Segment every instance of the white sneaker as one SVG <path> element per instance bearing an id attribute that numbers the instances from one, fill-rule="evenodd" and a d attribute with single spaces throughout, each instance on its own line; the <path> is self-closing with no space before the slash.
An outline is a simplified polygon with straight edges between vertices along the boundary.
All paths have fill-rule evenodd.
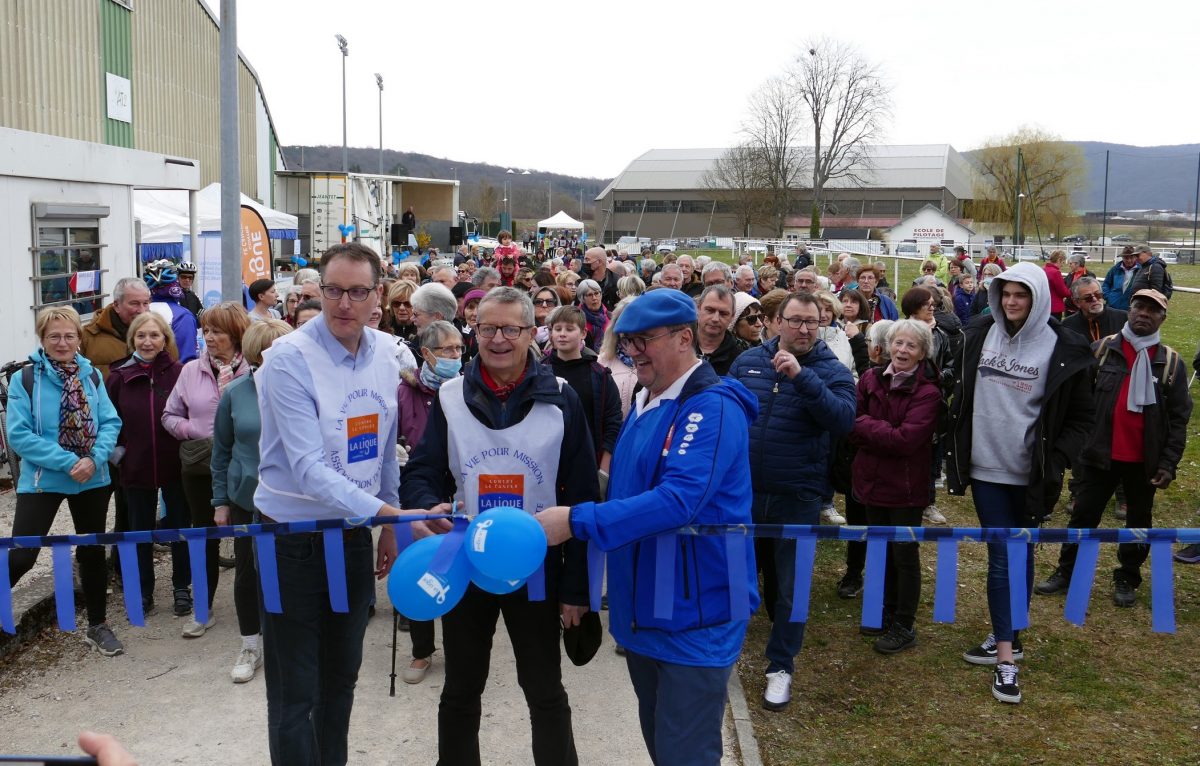
<path id="1" fill-rule="evenodd" d="M 925 524 L 938 526 L 947 525 L 947 519 L 936 506 L 930 505 L 923 511 L 923 520 Z"/>
<path id="2" fill-rule="evenodd" d="M 781 670 L 766 674 L 766 686 L 762 703 L 763 708 L 769 711 L 781 711 L 790 703 L 792 674 Z"/>
<path id="3" fill-rule="evenodd" d="M 846 519 L 839 514 L 834 506 L 831 505 L 822 509 L 820 516 L 822 523 L 833 525 L 846 525 Z"/>
<path id="4" fill-rule="evenodd" d="M 202 637 L 208 629 L 212 628 L 216 622 L 215 615 L 210 612 L 208 623 L 199 623 L 194 617 L 185 624 L 182 630 L 182 636 L 185 638 L 193 638 Z"/>
<path id="5" fill-rule="evenodd" d="M 257 668 L 261 666 L 263 661 L 261 649 L 243 648 L 239 654 L 238 658 L 231 672 L 231 677 L 234 683 L 245 683 L 253 679 Z"/>

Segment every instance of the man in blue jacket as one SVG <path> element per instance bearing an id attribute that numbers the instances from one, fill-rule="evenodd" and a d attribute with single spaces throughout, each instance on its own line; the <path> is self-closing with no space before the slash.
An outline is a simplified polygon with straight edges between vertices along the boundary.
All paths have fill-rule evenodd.
<path id="1" fill-rule="evenodd" d="M 849 433 L 855 421 L 856 391 L 852 375 L 819 337 L 820 305 L 811 293 L 794 293 L 784 300 L 774 319 L 775 338 L 739 356 L 728 374 L 757 395 L 760 415 L 750 430 L 750 464 L 753 493 L 753 520 L 763 524 L 818 524 L 823 497 L 831 494 L 828 484 L 828 469 L 832 439 Z M 765 652 L 768 663 L 763 708 L 776 712 L 788 706 L 795 657 L 802 647 L 806 623 L 791 622 L 796 540 L 762 538 L 757 543 L 760 564 L 775 571 L 776 592 L 764 588 L 764 598 L 773 602 L 773 625 Z"/>
<path id="2" fill-rule="evenodd" d="M 591 542 L 608 553 L 608 593 L 611 635 L 625 649 L 628 668 L 638 701 L 642 734 L 655 764 L 718 765 L 722 754 L 721 729 L 728 679 L 742 646 L 750 614 L 757 605 L 753 547 L 743 537 L 674 534 L 679 528 L 694 524 L 745 524 L 750 522 L 750 474 L 747 453 L 748 428 L 758 414 L 754 398 L 739 382 L 720 378 L 694 351 L 697 317 L 694 301 L 678 290 L 659 290 L 643 294 L 626 307 L 615 326 L 621 348 L 632 357 L 642 389 L 619 435 L 612 462 L 607 502 L 552 507 L 538 515 L 552 545 L 573 537 Z M 731 569 L 745 578 L 731 589 Z"/>
<path id="3" fill-rule="evenodd" d="M 1137 273 L 1141 267 L 1137 255 L 1132 247 L 1128 246 L 1123 250 L 1119 261 L 1113 265 L 1105 277 L 1102 286 L 1105 301 L 1111 308 L 1128 311 L 1132 294 L 1131 286 Z"/>

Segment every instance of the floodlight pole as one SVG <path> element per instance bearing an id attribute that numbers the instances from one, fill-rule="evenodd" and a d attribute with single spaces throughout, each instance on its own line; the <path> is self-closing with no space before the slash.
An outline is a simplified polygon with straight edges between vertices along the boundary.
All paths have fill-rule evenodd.
<path id="1" fill-rule="evenodd" d="M 379 151 L 378 174 L 383 175 L 383 135 L 382 104 L 383 82 L 381 74 L 377 73 L 375 75 L 379 91 Z"/>
<path id="2" fill-rule="evenodd" d="M 341 52 L 343 56 L 342 69 L 343 113 L 342 173 L 348 173 L 347 130 L 347 106 L 346 83 L 346 60 L 348 56 L 348 42 L 341 34 L 335 35 Z"/>
<path id="3" fill-rule="evenodd" d="M 238 94 L 238 62 L 236 28 L 236 0 L 221 0 L 221 12 L 219 32 L 219 82 L 220 86 L 219 109 L 220 123 L 219 138 L 220 142 L 221 212 L 221 300 L 241 302 L 242 286 L 242 260 L 240 163 Z M 191 244 L 194 260 L 199 248 L 199 241 L 193 237 Z M 195 339 L 186 339 L 188 343 L 194 343 Z"/>

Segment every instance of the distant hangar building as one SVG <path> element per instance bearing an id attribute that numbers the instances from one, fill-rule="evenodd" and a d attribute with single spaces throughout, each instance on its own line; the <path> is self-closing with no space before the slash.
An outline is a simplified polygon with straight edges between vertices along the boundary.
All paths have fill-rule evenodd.
<path id="1" fill-rule="evenodd" d="M 705 182 L 706 174 L 727 148 L 651 150 L 635 159 L 595 198 L 600 238 L 610 242 L 622 236 L 665 238 L 735 237 L 745 235 L 719 189 L 710 189 Z M 870 159 L 862 171 L 862 186 L 840 178 L 826 188 L 826 209 L 822 219 L 825 238 L 866 239 L 873 231 L 875 237 L 928 205 L 965 224 L 963 204 L 972 199 L 972 168 L 966 160 L 949 144 L 881 145 L 870 148 Z M 811 217 L 811 189 L 795 189 L 790 214 L 785 221 L 785 236 L 808 236 Z M 760 226 L 751 230 L 751 236 L 774 236 L 772 229 Z"/>

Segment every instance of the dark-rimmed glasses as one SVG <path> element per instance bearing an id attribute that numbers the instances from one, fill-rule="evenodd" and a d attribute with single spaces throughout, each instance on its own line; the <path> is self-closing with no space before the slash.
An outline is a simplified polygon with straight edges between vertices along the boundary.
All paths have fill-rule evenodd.
<path id="1" fill-rule="evenodd" d="M 488 324 L 480 324 L 477 328 L 478 335 L 486 339 L 492 339 L 499 331 L 506 340 L 515 340 L 519 338 L 523 332 L 532 328 L 532 326 L 520 326 L 512 325 L 500 326 Z"/>
<path id="2" fill-rule="evenodd" d="M 785 323 L 792 329 L 800 329 L 802 326 L 810 330 L 815 330 L 819 328 L 820 324 L 820 319 L 805 319 L 801 317 L 786 317 L 781 317 L 781 321 Z"/>
<path id="3" fill-rule="evenodd" d="M 365 301 L 374 290 L 378 289 L 375 285 L 368 287 L 361 286 L 349 288 L 344 288 L 334 285 L 321 284 L 320 289 L 323 296 L 327 299 L 333 301 L 339 301 L 344 294 L 348 294 L 351 300 L 357 302 Z"/>
<path id="4" fill-rule="evenodd" d="M 617 343 L 621 349 L 628 353 L 631 349 L 637 353 L 644 353 L 648 342 L 677 333 L 683 328 L 677 328 L 675 329 L 666 331 L 657 335 L 646 337 L 625 335 L 618 338 Z"/>

